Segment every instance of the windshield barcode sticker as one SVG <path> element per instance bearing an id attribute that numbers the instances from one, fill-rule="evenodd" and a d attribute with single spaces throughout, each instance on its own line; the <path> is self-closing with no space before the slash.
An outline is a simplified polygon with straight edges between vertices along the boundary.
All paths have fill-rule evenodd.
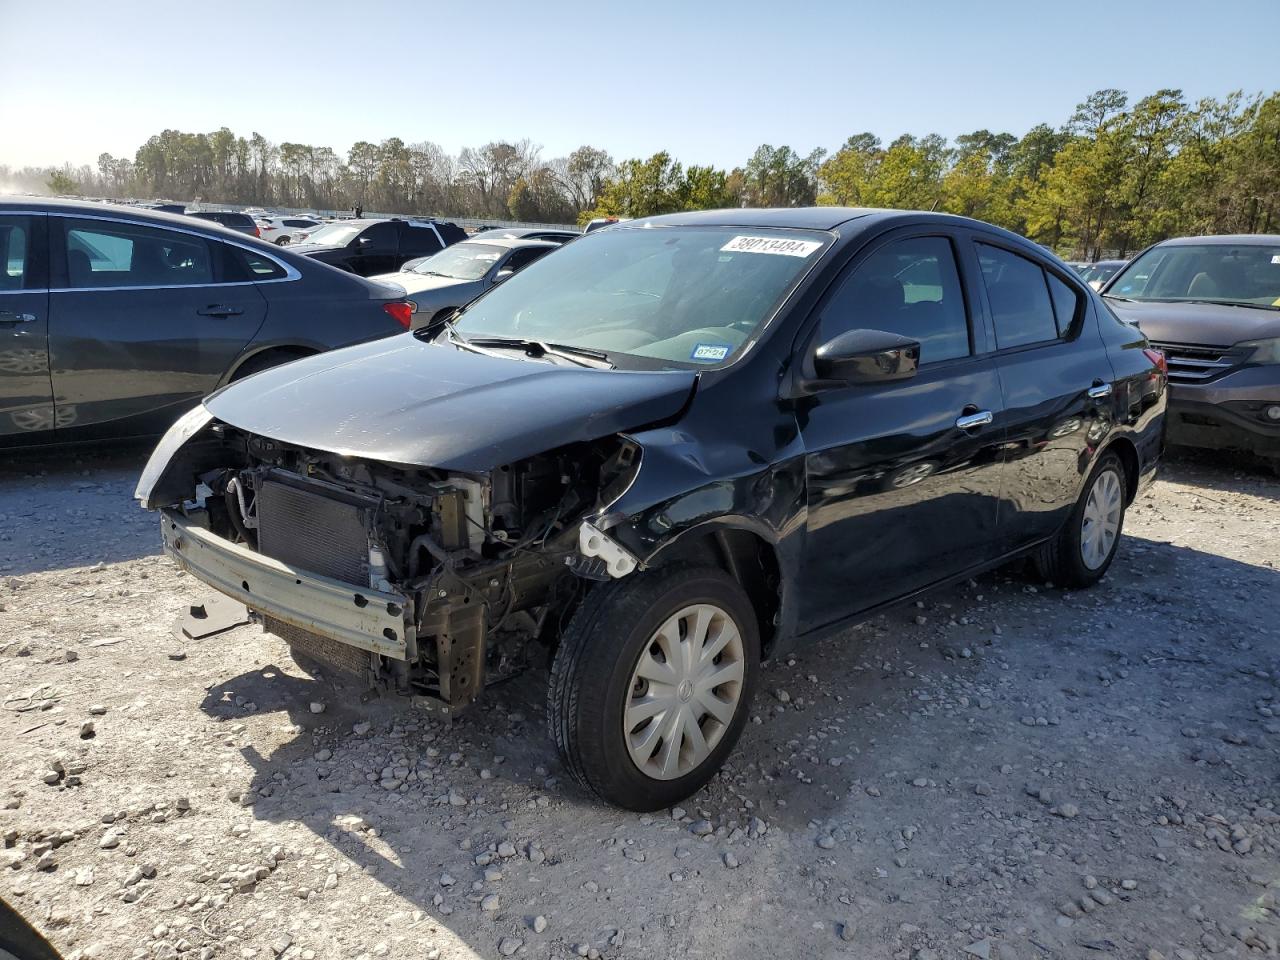
<path id="1" fill-rule="evenodd" d="M 807 257 L 822 246 L 822 242 L 770 237 L 746 236 L 736 236 L 719 249 L 725 252 L 739 252 Z"/>

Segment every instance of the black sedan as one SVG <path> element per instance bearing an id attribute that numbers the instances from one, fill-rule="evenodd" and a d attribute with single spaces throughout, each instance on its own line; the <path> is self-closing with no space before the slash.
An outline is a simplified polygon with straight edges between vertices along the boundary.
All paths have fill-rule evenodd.
<path id="1" fill-rule="evenodd" d="M 297 253 L 366 277 L 398 270 L 405 262 L 436 253 L 454 243 L 466 239 L 465 231 L 453 223 L 420 218 L 350 219 L 330 222 L 309 233 L 304 240 L 293 245 Z"/>
<path id="2" fill-rule="evenodd" d="M 0 446 L 157 435 L 205 395 L 226 383 L 289 360 L 408 329 L 413 307 L 389 289 L 193 217 L 154 213 L 130 207 L 41 199 L 9 198 L 0 203 Z"/>
<path id="3" fill-rule="evenodd" d="M 1157 470 L 1165 405 L 1163 358 L 1062 262 L 1027 240 L 977 221 L 940 214 L 817 208 L 694 212 L 619 224 L 567 245 L 493 288 L 456 313 L 411 334 L 310 359 L 219 392 L 161 442 L 138 484 L 143 505 L 160 509 L 166 551 L 198 578 L 249 605 L 295 649 L 455 715 L 491 685 L 551 659 L 547 725 L 573 777 L 599 797 L 636 810 L 666 807 L 702 787 L 726 759 L 748 718 L 762 660 L 936 586 L 1029 554 L 1046 580 L 1081 588 L 1101 580 L 1119 549 L 1125 510 Z M 191 505 L 198 482 L 215 492 L 203 508 Z"/>

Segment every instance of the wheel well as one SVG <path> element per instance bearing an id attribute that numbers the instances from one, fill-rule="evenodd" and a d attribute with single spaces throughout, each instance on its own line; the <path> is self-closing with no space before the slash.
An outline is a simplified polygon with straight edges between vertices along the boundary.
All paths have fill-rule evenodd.
<path id="1" fill-rule="evenodd" d="M 238 365 L 229 378 L 229 382 L 234 381 L 280 364 L 312 355 L 318 351 L 303 347 L 271 347 L 249 356 Z"/>
<path id="2" fill-rule="evenodd" d="M 1118 437 L 1105 449 L 1115 452 L 1120 459 L 1124 468 L 1126 477 L 1126 506 L 1132 503 L 1137 494 L 1140 470 L 1140 464 L 1138 455 L 1135 445 L 1126 437 Z"/>
<path id="3" fill-rule="evenodd" d="M 659 552 L 650 563 L 654 566 L 663 566 L 677 561 L 692 562 L 718 567 L 731 575 L 742 587 L 753 605 L 757 618 L 762 653 L 768 657 L 776 634 L 780 602 L 781 575 L 779 562 L 774 546 L 760 536 L 748 530 L 721 527 L 716 529 L 686 535 Z"/>

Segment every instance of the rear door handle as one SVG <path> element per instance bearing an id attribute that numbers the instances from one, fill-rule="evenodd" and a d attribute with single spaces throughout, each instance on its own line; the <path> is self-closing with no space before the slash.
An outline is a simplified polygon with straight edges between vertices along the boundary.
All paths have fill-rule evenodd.
<path id="1" fill-rule="evenodd" d="M 33 322 L 37 320 L 36 315 L 29 313 L 21 313 L 13 311 L 0 311 L 0 323 L 8 324 L 27 323 Z"/>
<path id="2" fill-rule="evenodd" d="M 1092 399 L 1103 399 L 1111 395 L 1113 388 L 1111 384 L 1095 381 L 1094 385 L 1089 388 L 1087 392 L 1088 397 Z"/>
<path id="3" fill-rule="evenodd" d="M 975 413 L 961 416 L 955 421 L 956 427 L 963 430 L 973 429 L 974 428 L 991 424 L 994 420 L 992 411 L 980 411 Z"/>
<path id="4" fill-rule="evenodd" d="M 244 308 L 225 305 L 215 304 L 198 309 L 197 313 L 205 316 L 222 317 L 237 316 L 243 314 Z"/>

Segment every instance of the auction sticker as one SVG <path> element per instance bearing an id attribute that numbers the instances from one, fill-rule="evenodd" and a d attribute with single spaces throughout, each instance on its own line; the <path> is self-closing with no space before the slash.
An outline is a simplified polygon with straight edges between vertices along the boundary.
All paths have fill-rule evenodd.
<path id="1" fill-rule="evenodd" d="M 823 242 L 773 237 L 747 236 L 736 236 L 719 249 L 722 251 L 807 257 L 822 246 Z"/>

